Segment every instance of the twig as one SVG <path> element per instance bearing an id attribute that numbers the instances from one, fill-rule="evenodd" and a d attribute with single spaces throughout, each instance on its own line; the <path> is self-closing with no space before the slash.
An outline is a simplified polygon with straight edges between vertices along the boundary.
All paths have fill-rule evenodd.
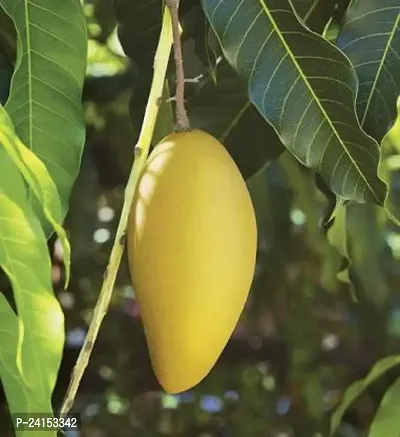
<path id="1" fill-rule="evenodd" d="M 65 416 L 72 407 L 82 377 L 86 368 L 103 319 L 107 312 L 112 294 L 116 277 L 125 246 L 126 234 L 129 215 L 131 209 L 134 193 L 136 189 L 140 174 L 147 158 L 159 108 L 159 101 L 162 95 L 168 63 L 173 42 L 171 16 L 169 9 L 165 7 L 161 33 L 154 61 L 154 68 L 153 79 L 140 135 L 135 150 L 135 160 L 126 186 L 124 203 L 109 261 L 104 275 L 104 279 L 98 300 L 94 309 L 93 315 L 84 344 L 81 350 L 74 368 L 69 386 L 60 410 L 60 416 Z"/>
<path id="2" fill-rule="evenodd" d="M 178 11 L 179 9 L 179 0 L 165 0 L 165 2 L 170 11 L 171 14 L 173 37 L 174 56 L 176 69 L 176 90 L 175 94 L 176 108 L 176 131 L 190 131 L 190 123 L 187 114 L 184 101 L 184 93 L 185 81 L 184 76 L 182 52 L 180 32 L 179 17 Z"/>

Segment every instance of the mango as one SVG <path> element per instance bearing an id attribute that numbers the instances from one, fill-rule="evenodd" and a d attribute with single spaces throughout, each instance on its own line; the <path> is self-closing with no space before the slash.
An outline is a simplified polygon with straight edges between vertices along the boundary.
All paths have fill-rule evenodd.
<path id="1" fill-rule="evenodd" d="M 226 150 L 215 138 L 200 129 L 187 132 L 172 133 L 153 149 L 148 158 L 138 183 L 129 219 L 127 237 L 129 268 L 140 310 L 153 369 L 161 385 L 166 392 L 177 393 L 187 390 L 196 385 L 208 374 L 218 359 L 235 328 L 248 296 L 255 268 L 257 233 L 255 215 L 251 199 L 245 183 L 235 163 Z"/>

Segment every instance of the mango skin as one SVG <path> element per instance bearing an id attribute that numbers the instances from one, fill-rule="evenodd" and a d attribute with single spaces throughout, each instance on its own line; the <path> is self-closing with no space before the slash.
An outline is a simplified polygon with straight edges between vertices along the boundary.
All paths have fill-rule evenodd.
<path id="1" fill-rule="evenodd" d="M 150 154 L 139 182 L 129 220 L 127 237 L 129 266 L 134 288 L 139 305 L 153 368 L 157 378 L 165 391 L 171 393 L 178 393 L 189 389 L 201 381 L 209 372 L 221 354 L 237 323 L 249 293 L 255 267 L 257 240 L 256 220 L 251 199 L 245 183 L 236 165 L 224 147 L 214 138 L 204 131 L 194 130 L 188 132 L 173 133 L 166 137 Z"/>

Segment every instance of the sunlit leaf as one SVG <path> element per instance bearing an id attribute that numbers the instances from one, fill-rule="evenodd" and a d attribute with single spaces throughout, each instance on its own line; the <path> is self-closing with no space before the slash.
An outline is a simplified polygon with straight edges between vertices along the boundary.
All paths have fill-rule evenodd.
<path id="1" fill-rule="evenodd" d="M 335 411 L 331 419 L 331 435 L 335 432 L 339 425 L 346 410 L 367 387 L 383 374 L 400 363 L 400 356 L 397 355 L 393 356 L 387 357 L 377 362 L 369 373 L 365 378 L 354 383 L 347 389 L 339 406 Z"/>
<path id="2" fill-rule="evenodd" d="M 346 283 L 350 284 L 349 271 L 349 253 L 348 230 L 348 211 L 346 205 L 341 205 L 337 210 L 335 215 L 333 224 L 330 227 L 327 233 L 327 237 L 329 242 L 345 260 L 346 264 L 337 274 L 338 279 Z"/>
<path id="3" fill-rule="evenodd" d="M 4 108 L 0 104 L 0 144 L 7 152 L 21 173 L 43 209 L 44 215 L 58 235 L 63 246 L 67 280 L 68 284 L 70 269 L 70 246 L 65 232 L 62 226 L 62 222 L 63 218 L 61 209 L 61 205 L 57 189 L 46 167 L 36 155 L 22 143 L 16 135 L 13 125 Z"/>
<path id="4" fill-rule="evenodd" d="M 28 387 L 17 364 L 19 338 L 22 334 L 23 328 L 18 318 L 11 308 L 4 296 L 0 290 L 0 328 L 1 332 L 0 336 L 1 340 L 0 359 L 0 375 L 7 397 L 8 405 L 11 412 L 23 412 L 28 415 L 32 413 L 48 413 L 51 411 L 50 398 L 42 402 L 40 394 L 35 388 Z M 37 431 L 33 429 L 29 431 L 29 436 L 34 437 L 41 437 L 44 431 Z M 25 437 L 28 433 L 15 429 L 16 437 Z M 50 431 L 45 434 L 49 437 L 56 437 L 56 431 Z"/>
<path id="5" fill-rule="evenodd" d="M 13 412 L 51 412 L 51 396 L 54 388 L 61 359 L 64 341 L 64 319 L 62 310 L 52 291 L 51 274 L 51 263 L 44 232 L 30 204 L 23 178 L 4 148 L 0 148 L 0 266 L 7 276 L 12 286 L 18 314 L 18 321 L 13 320 L 10 310 L 2 298 L 1 309 L 6 313 L 0 318 L 1 368 L 1 379 L 5 387 L 7 400 Z M 9 332 L 18 323 L 17 335 Z M 22 383 L 26 389 L 22 397 Z"/>
<path id="6" fill-rule="evenodd" d="M 384 202 L 386 191 L 385 185 L 378 177 L 379 149 L 377 144 L 360 129 L 354 110 L 357 88 L 357 79 L 349 61 L 332 45 L 300 24 L 287 0 L 203 0 L 202 4 L 207 17 L 218 36 L 225 56 L 243 78 L 248 81 L 250 100 L 269 123 L 275 128 L 283 144 L 305 165 L 319 172 L 334 193 L 344 199 L 380 204 Z"/>
<path id="7" fill-rule="evenodd" d="M 87 38 L 82 7 L 79 0 L 56 1 L 52 0 L 0 0 L 0 5 L 13 20 L 18 36 L 18 56 L 9 98 L 6 105 L 7 111 L 13 122 L 16 131 L 22 142 L 44 162 L 58 189 L 64 217 L 67 210 L 70 192 L 78 172 L 85 134 L 85 130 L 81 100 L 81 95 L 86 68 L 87 46 Z M 52 230 L 44 216 L 40 218 L 46 229 L 46 235 Z M 41 215 L 41 209 L 35 201 L 34 208 Z"/>
<path id="8" fill-rule="evenodd" d="M 357 110 L 361 124 L 366 132 L 380 142 L 393 124 L 397 116 L 396 103 L 397 98 L 400 93 L 400 82 L 399 78 L 400 64 L 400 2 L 396 0 L 354 0 L 345 15 L 340 35 L 337 40 L 337 46 L 349 57 L 355 68 L 360 81 L 357 102 Z"/>
<path id="9" fill-rule="evenodd" d="M 399 422 L 400 406 L 399 402 L 400 394 L 400 379 L 397 379 L 395 383 L 387 390 L 382 400 L 369 431 L 368 437 L 398 437 L 399 433 Z"/>

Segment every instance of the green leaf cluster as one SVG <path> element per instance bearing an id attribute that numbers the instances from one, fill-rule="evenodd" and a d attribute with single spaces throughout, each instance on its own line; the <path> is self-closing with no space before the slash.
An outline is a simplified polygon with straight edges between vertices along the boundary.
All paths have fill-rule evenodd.
<path id="1" fill-rule="evenodd" d="M 0 266 L 10 285 L 0 291 L 0 376 L 11 413 L 52 413 L 51 399 L 64 347 L 64 314 L 53 292 L 51 276 L 51 260 L 46 239 L 55 231 L 63 247 L 67 281 L 69 277 L 70 247 L 63 225 L 71 190 L 78 172 L 85 134 L 81 97 L 87 57 L 87 42 L 85 21 L 80 1 L 55 2 L 46 0 L 23 1 L 0 0 L 1 23 L 6 22 L 10 25 L 2 28 L 0 41 L 6 60 L 1 63 L 0 72 L 9 78 L 10 89 L 1 90 L 2 104 L 0 112 Z M 15 37 L 16 45 L 7 45 Z M 7 86 L 3 79 L 0 86 Z M 16 431 L 18 436 L 24 433 Z"/>

